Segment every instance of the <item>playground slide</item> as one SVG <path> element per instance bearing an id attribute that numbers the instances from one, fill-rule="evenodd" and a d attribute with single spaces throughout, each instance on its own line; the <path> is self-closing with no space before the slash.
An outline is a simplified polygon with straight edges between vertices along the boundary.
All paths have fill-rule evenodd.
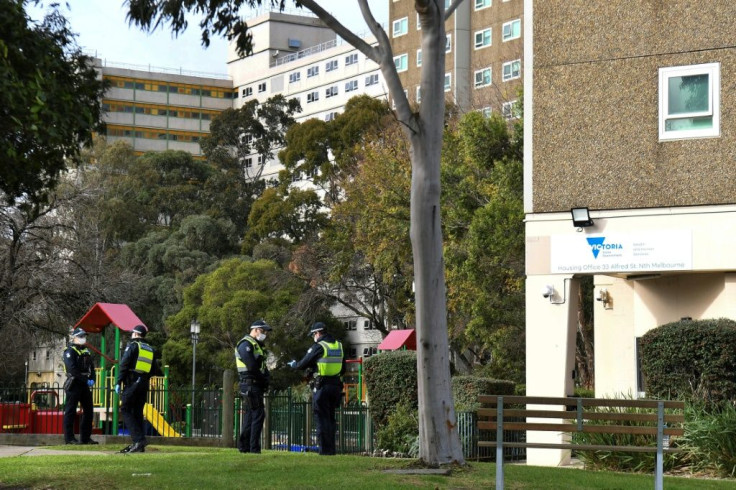
<path id="1" fill-rule="evenodd" d="M 151 403 L 146 403 L 144 407 L 144 417 L 162 437 L 181 437 L 181 435 L 174 430 L 166 421 L 164 418 Z"/>

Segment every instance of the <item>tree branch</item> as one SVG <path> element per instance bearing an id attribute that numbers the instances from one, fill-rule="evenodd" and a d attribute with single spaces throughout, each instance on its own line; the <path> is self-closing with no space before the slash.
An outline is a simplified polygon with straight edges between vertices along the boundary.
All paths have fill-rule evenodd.
<path id="1" fill-rule="evenodd" d="M 447 21 L 451 16 L 454 12 L 464 0 L 453 0 L 453 1 L 450 6 L 446 9 L 444 16 L 444 20 Z"/>

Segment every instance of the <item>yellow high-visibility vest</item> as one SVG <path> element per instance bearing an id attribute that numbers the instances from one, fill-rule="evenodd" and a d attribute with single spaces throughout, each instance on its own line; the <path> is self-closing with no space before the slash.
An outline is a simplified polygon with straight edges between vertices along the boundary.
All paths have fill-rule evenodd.
<path id="1" fill-rule="evenodd" d="M 319 376 L 335 376 L 339 375 L 342 368 L 343 356 L 343 349 L 342 344 L 338 341 L 331 343 L 324 341 L 318 342 L 324 349 L 323 355 L 317 362 Z"/>

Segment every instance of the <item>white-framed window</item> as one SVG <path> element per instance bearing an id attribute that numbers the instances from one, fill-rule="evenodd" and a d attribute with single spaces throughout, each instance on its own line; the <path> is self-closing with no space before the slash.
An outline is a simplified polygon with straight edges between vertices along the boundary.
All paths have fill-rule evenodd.
<path id="1" fill-rule="evenodd" d="M 365 82 L 365 86 L 372 86 L 370 85 L 378 84 L 378 74 L 371 74 L 366 77 Z"/>
<path id="2" fill-rule="evenodd" d="M 401 54 L 401 55 L 394 57 L 394 61 L 397 72 L 402 72 L 407 70 L 408 68 L 408 55 L 406 54 Z"/>
<path id="3" fill-rule="evenodd" d="M 659 68 L 659 140 L 667 140 L 690 138 L 713 137 L 720 136 L 720 63 L 705 64 Z"/>
<path id="4" fill-rule="evenodd" d="M 415 99 L 417 103 L 421 102 L 421 86 L 417 86 L 416 88 L 416 92 Z"/>
<path id="5" fill-rule="evenodd" d="M 358 89 L 358 81 L 356 80 L 351 80 L 345 83 L 345 92 L 349 92 L 354 91 Z"/>
<path id="6" fill-rule="evenodd" d="M 520 38 L 521 36 L 521 19 L 517 19 L 504 23 L 502 27 L 502 41 L 504 42 Z"/>
<path id="7" fill-rule="evenodd" d="M 490 85 L 492 80 L 491 74 L 492 76 L 491 68 L 490 67 L 480 70 L 474 72 L 474 87 L 478 88 Z"/>
<path id="8" fill-rule="evenodd" d="M 263 155 L 258 155 L 257 158 L 257 163 L 258 165 L 262 165 L 264 163 L 264 159 Z"/>
<path id="9" fill-rule="evenodd" d="M 245 168 L 252 168 L 253 162 L 252 156 L 247 158 L 245 158 L 244 162 L 245 164 Z"/>
<path id="10" fill-rule="evenodd" d="M 338 68 L 338 61 L 336 60 L 329 60 L 331 61 L 327 61 L 325 67 L 325 71 L 328 72 L 335 70 Z"/>
<path id="11" fill-rule="evenodd" d="M 357 328 L 357 321 L 355 320 L 350 320 L 348 321 L 344 321 L 343 323 L 347 331 L 348 330 L 356 330 Z"/>
<path id="12" fill-rule="evenodd" d="M 363 326 L 364 330 L 370 330 L 374 329 L 374 327 L 371 321 L 367 320 L 364 320 L 364 322 Z"/>
<path id="13" fill-rule="evenodd" d="M 448 93 L 451 89 L 451 84 L 452 76 L 450 72 L 446 73 L 445 72 L 444 83 L 444 91 Z"/>
<path id="14" fill-rule="evenodd" d="M 450 0 L 444 0 L 444 9 L 447 10 L 449 8 L 450 4 Z"/>
<path id="15" fill-rule="evenodd" d="M 259 84 L 258 85 L 258 92 L 261 93 L 265 92 L 266 90 L 266 82 L 264 82 Z"/>
<path id="16" fill-rule="evenodd" d="M 503 63 L 502 67 L 503 73 L 502 78 L 504 82 L 514 79 L 520 78 L 521 74 L 521 60 L 514 60 L 514 61 Z"/>
<path id="17" fill-rule="evenodd" d="M 299 82 L 301 77 L 301 73 L 299 72 L 294 72 L 289 74 L 289 83 L 294 83 Z"/>
<path id="18" fill-rule="evenodd" d="M 307 94 L 307 103 L 311 103 L 319 100 L 319 93 L 318 91 L 314 91 Z"/>
<path id="19" fill-rule="evenodd" d="M 308 78 L 312 77 L 320 75 L 319 74 L 319 67 L 320 66 L 316 65 L 307 68 L 307 76 Z"/>
<path id="20" fill-rule="evenodd" d="M 502 103 L 502 114 L 505 119 L 510 119 L 518 117 L 517 104 L 517 100 Z"/>
<path id="21" fill-rule="evenodd" d="M 417 30 L 421 30 L 421 26 L 420 17 L 418 13 L 417 14 Z"/>
<path id="22" fill-rule="evenodd" d="M 328 87 L 325 91 L 326 98 L 330 98 L 334 96 L 338 95 L 338 87 L 336 86 L 330 86 L 332 87 Z"/>
<path id="23" fill-rule="evenodd" d="M 445 53 L 447 53 L 451 52 L 452 48 L 452 35 L 450 34 L 446 34 L 446 38 Z"/>
<path id="24" fill-rule="evenodd" d="M 408 17 L 403 17 L 403 18 L 393 21 L 392 26 L 392 37 L 396 38 L 397 37 L 402 36 L 408 33 Z"/>
<path id="25" fill-rule="evenodd" d="M 416 53 L 416 66 L 418 67 L 422 66 L 422 50 L 420 49 L 418 49 Z"/>
<path id="26" fill-rule="evenodd" d="M 481 10 L 490 7 L 492 4 L 492 0 L 475 0 L 475 10 Z"/>
<path id="27" fill-rule="evenodd" d="M 358 62 L 358 55 L 357 53 L 353 53 L 348 55 L 345 57 L 345 65 L 348 66 L 359 63 Z"/>
<path id="28" fill-rule="evenodd" d="M 324 121 L 327 122 L 333 121 L 336 117 L 338 113 L 336 112 L 330 112 L 325 115 Z"/>
<path id="29" fill-rule="evenodd" d="M 247 97 L 252 96 L 253 92 L 253 88 L 251 87 L 247 87 L 243 89 L 242 93 L 243 97 Z"/>
<path id="30" fill-rule="evenodd" d="M 480 49 L 486 47 L 491 46 L 492 42 L 492 29 L 488 28 L 483 30 L 475 32 L 474 37 L 474 43 L 475 49 Z"/>
<path id="31" fill-rule="evenodd" d="M 486 106 L 481 109 L 481 114 L 486 118 L 490 118 L 492 113 L 492 109 L 490 106 Z"/>

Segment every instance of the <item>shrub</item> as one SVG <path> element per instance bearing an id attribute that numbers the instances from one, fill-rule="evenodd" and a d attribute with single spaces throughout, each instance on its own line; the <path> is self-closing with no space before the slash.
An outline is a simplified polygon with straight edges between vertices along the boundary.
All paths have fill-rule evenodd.
<path id="1" fill-rule="evenodd" d="M 646 333 L 641 339 L 642 367 L 647 395 L 654 398 L 698 399 L 715 402 L 736 398 L 736 322 L 728 319 L 715 320 L 685 321 L 675 322 L 663 325 Z"/>
<path id="2" fill-rule="evenodd" d="M 732 403 L 724 402 L 717 405 L 707 405 L 703 403 L 688 403 L 685 410 L 686 420 L 684 436 L 678 439 L 679 446 L 685 448 L 687 461 L 692 465 L 694 470 L 712 470 L 725 477 L 736 477 L 736 409 Z"/>
<path id="3" fill-rule="evenodd" d="M 452 378 L 452 385 L 454 402 L 456 412 L 465 411 L 476 411 L 481 405 L 478 401 L 478 395 L 514 395 L 515 386 L 512 381 L 502 380 L 498 380 L 473 376 L 457 376 Z"/>
<path id="4" fill-rule="evenodd" d="M 400 403 L 395 409 L 387 418 L 387 423 L 379 428 L 376 435 L 378 448 L 409 454 L 418 439 L 418 412 L 416 408 L 412 408 L 408 403 Z"/>
<path id="5" fill-rule="evenodd" d="M 417 382 L 417 359 L 415 351 L 395 351 L 386 352 L 370 357 L 364 361 L 364 373 L 367 392 L 371 409 L 371 415 L 377 426 L 383 426 L 387 421 L 389 416 L 396 407 L 403 404 L 412 409 L 416 409 L 418 405 Z"/>

